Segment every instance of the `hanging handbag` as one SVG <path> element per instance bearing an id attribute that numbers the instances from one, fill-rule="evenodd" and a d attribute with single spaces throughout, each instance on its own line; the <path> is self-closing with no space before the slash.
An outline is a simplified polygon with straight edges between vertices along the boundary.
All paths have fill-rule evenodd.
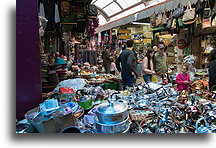
<path id="1" fill-rule="evenodd" d="M 214 18 L 216 14 L 216 1 L 214 5 L 214 6 L 211 12 L 211 17 Z"/>
<path id="2" fill-rule="evenodd" d="M 181 27 L 184 25 L 182 21 L 182 18 L 180 16 L 178 19 L 178 26 Z"/>
<path id="3" fill-rule="evenodd" d="M 187 8 L 184 13 L 182 20 L 184 24 L 191 24 L 195 22 L 195 9 L 191 7 L 191 5 L 190 0 L 188 2 Z"/>
<path id="4" fill-rule="evenodd" d="M 176 27 L 176 19 L 174 18 L 172 22 L 172 27 L 170 28 L 175 29 Z"/>
<path id="5" fill-rule="evenodd" d="M 172 27 L 173 17 L 172 16 L 172 12 L 170 12 L 170 15 L 167 21 L 167 23 L 166 28 L 169 29 Z"/>
<path id="6" fill-rule="evenodd" d="M 166 25 L 167 23 L 167 19 L 166 12 L 164 12 L 162 18 L 162 25 Z"/>
<path id="7" fill-rule="evenodd" d="M 180 2 L 177 7 L 175 11 L 174 9 L 173 16 L 175 18 L 177 18 L 183 16 L 184 12 L 184 8 L 181 3 L 182 2 Z"/>
<path id="8" fill-rule="evenodd" d="M 157 17 L 155 13 L 151 15 L 150 20 L 151 27 L 156 27 L 156 19 Z"/>
<path id="9" fill-rule="evenodd" d="M 212 21 L 212 25 L 211 23 L 212 27 L 216 27 L 215 26 L 216 17 L 215 16 L 213 20 Z"/>
<path id="10" fill-rule="evenodd" d="M 211 11 L 210 7 L 209 0 L 207 0 L 205 4 L 205 7 L 203 13 L 203 18 L 209 18 L 211 15 Z"/>
<path id="11" fill-rule="evenodd" d="M 197 5 L 195 11 L 196 14 L 202 14 L 204 9 L 202 5 L 200 0 L 198 0 L 197 3 Z"/>
<path id="12" fill-rule="evenodd" d="M 200 26 L 198 25 L 202 24 L 202 20 L 200 15 L 198 13 L 196 19 L 195 25 L 196 23 L 196 26 Z"/>
<path id="13" fill-rule="evenodd" d="M 209 18 L 203 18 L 202 22 L 202 26 L 203 30 L 205 28 L 210 28 L 211 26 L 211 17 Z"/>
<path id="14" fill-rule="evenodd" d="M 162 13 L 159 13 L 156 18 L 156 27 L 159 27 L 162 23 Z"/>

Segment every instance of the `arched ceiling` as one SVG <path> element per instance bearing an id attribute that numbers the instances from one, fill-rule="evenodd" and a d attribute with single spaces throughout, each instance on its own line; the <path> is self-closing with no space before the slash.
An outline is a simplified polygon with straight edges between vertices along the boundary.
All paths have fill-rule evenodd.
<path id="1" fill-rule="evenodd" d="M 92 0 L 92 4 L 96 5 L 99 11 L 99 15 L 101 15 L 105 18 L 107 22 L 111 20 L 117 19 L 121 16 L 123 16 L 130 15 L 130 14 L 141 10 L 145 8 L 146 6 L 157 3 L 164 0 Z"/>

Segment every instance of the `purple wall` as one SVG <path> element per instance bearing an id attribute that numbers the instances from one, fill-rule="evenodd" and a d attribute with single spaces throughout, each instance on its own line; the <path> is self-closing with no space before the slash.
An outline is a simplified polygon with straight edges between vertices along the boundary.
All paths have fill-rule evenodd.
<path id="1" fill-rule="evenodd" d="M 42 91 L 41 87 L 40 68 L 40 52 L 39 45 L 38 22 L 38 12 L 37 10 L 38 4 L 37 0 L 19 0 L 16 6 L 16 116 L 17 120 L 23 119 L 26 112 L 38 106 L 38 104 L 42 102 Z"/>

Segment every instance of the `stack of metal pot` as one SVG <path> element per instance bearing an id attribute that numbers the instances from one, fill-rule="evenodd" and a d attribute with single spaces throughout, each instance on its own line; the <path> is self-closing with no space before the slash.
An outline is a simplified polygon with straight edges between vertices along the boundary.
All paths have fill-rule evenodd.
<path id="1" fill-rule="evenodd" d="M 95 129 L 93 130 L 97 133 L 127 133 L 129 130 L 130 124 L 128 111 L 128 107 L 125 103 L 121 102 L 111 102 L 107 103 L 99 104 L 96 110 L 95 125 Z"/>

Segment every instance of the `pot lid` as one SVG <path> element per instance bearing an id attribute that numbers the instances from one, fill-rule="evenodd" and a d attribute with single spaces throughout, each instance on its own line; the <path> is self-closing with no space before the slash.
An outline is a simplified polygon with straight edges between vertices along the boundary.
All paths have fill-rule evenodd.
<path id="1" fill-rule="evenodd" d="M 127 105 L 122 102 L 113 102 L 115 103 L 109 102 L 111 103 L 106 103 L 100 104 L 97 108 L 97 112 L 103 114 L 114 114 L 123 112 L 128 109 Z"/>

